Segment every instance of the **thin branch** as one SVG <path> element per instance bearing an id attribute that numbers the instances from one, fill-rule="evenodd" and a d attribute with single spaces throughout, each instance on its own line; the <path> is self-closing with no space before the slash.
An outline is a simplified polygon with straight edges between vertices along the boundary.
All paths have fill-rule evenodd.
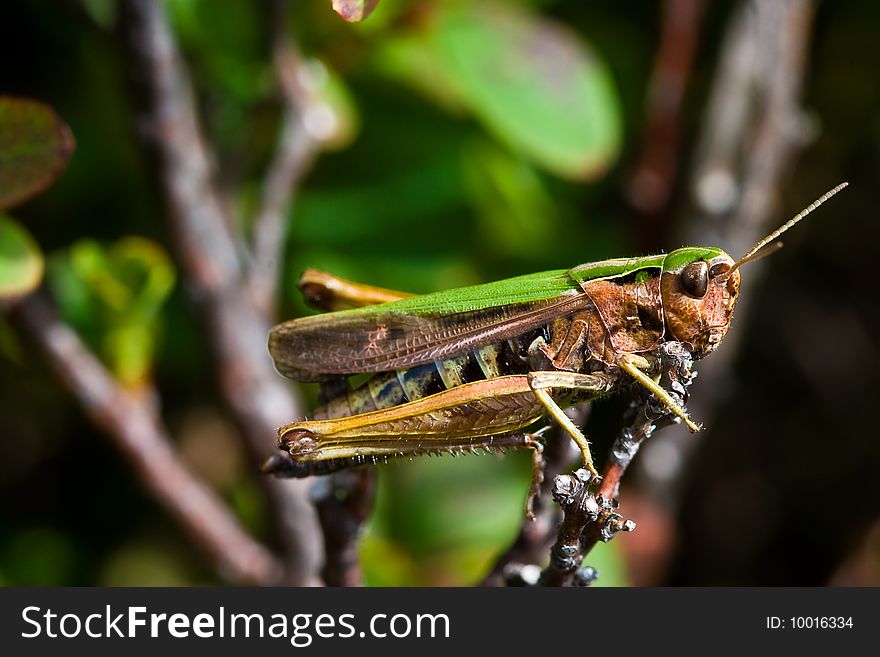
<path id="1" fill-rule="evenodd" d="M 122 44 L 139 99 L 136 105 L 142 135 L 153 156 L 153 163 L 168 210 L 168 216 L 178 258 L 213 352 L 221 392 L 246 440 L 256 464 L 273 450 L 275 427 L 280 423 L 302 415 L 300 403 L 274 371 L 266 352 L 267 320 L 256 313 L 245 292 L 237 245 L 231 234 L 212 178 L 211 157 L 199 129 L 191 86 L 164 12 L 163 3 L 152 0 L 125 0 L 120 3 L 119 25 Z M 315 513 L 307 499 L 308 480 L 284 481 L 267 478 L 265 482 L 271 496 L 279 530 L 286 549 L 287 578 L 293 584 L 315 583 L 320 551 L 320 537 Z"/>
<path id="2" fill-rule="evenodd" d="M 673 423 L 675 419 L 669 410 L 642 387 L 634 386 L 630 407 L 624 417 L 624 427 L 612 447 L 603 477 L 596 479 L 584 468 L 572 474 L 562 474 L 579 454 L 569 437 L 562 431 L 552 432 L 544 451 L 545 470 L 539 498 L 535 501 L 535 522 L 524 521 L 515 543 L 497 560 L 481 586 L 524 585 L 562 586 L 589 585 L 598 575 L 592 568 L 580 568 L 581 563 L 598 540 L 608 541 L 619 531 L 631 531 L 636 526 L 616 513 L 619 482 L 643 442 L 657 429 Z M 695 376 L 692 370 L 693 359 L 686 345 L 669 341 L 651 354 L 657 361 L 661 385 L 682 405 L 687 399 L 687 390 Z M 590 404 L 583 404 L 567 411 L 577 425 L 584 425 Z M 550 563 L 542 572 L 538 566 L 543 560 L 550 547 Z M 546 503 L 549 493 L 558 506 Z M 563 513 L 561 523 L 558 512 L 561 507 Z"/>
<path id="3" fill-rule="evenodd" d="M 720 245 L 735 256 L 745 253 L 764 233 L 771 219 L 776 221 L 779 193 L 805 139 L 799 99 L 804 77 L 814 10 L 811 0 L 789 0 L 785 2 L 744 2 L 736 13 L 726 35 L 690 184 L 694 204 L 685 213 L 683 243 Z M 742 332 L 735 327 L 746 324 L 751 297 L 760 285 L 765 263 L 754 263 L 744 275 L 734 325 L 720 349 L 700 365 L 700 386 L 690 405 L 691 415 L 711 425 L 712 414 L 737 353 Z M 642 463 L 652 458 L 651 450 L 676 455 L 663 461 L 673 466 L 659 469 L 639 468 L 641 492 L 674 508 L 678 495 L 677 483 L 698 441 L 681 431 L 670 431 L 650 443 Z"/>
<path id="4" fill-rule="evenodd" d="M 533 501 L 534 521 L 524 517 L 518 536 L 508 549 L 500 555 L 490 571 L 481 582 L 481 586 L 525 585 L 533 583 L 536 565 L 546 558 L 547 552 L 554 540 L 560 517 L 559 506 L 549 502 L 556 477 L 569 469 L 580 455 L 569 436 L 561 429 L 555 428 L 548 436 L 543 454 L 544 462 L 544 471 L 539 494 Z M 569 414 L 579 427 L 584 425 L 590 405 L 576 406 L 576 416 Z"/>
<path id="5" fill-rule="evenodd" d="M 628 183 L 627 194 L 630 202 L 645 218 L 640 231 L 640 239 L 651 249 L 655 248 L 660 230 L 659 219 L 667 210 L 676 179 L 682 106 L 697 46 L 701 23 L 705 8 L 705 0 L 666 0 L 663 4 L 662 32 L 648 91 L 642 153 Z"/>
<path id="6" fill-rule="evenodd" d="M 131 464 L 145 488 L 172 514 L 195 541 L 217 564 L 222 574 L 231 581 L 241 584 L 272 584 L 280 582 L 284 567 L 267 549 L 247 534 L 219 497 L 183 464 L 174 450 L 170 436 L 145 396 L 133 394 L 122 387 L 85 346 L 73 330 L 58 319 L 50 305 L 38 296 L 31 296 L 12 309 L 11 317 L 24 337 L 34 342 L 66 388 L 79 402 L 88 416 L 107 436 Z"/>
<path id="7" fill-rule="evenodd" d="M 322 578 L 328 586 L 354 587 L 363 585 L 363 575 L 357 550 L 358 542 L 363 524 L 373 509 L 376 483 L 376 473 L 374 467 L 365 467 L 340 472 L 324 477 L 316 487 L 323 489 L 313 493 L 325 540 L 325 561 L 322 571 Z"/>
<path id="8" fill-rule="evenodd" d="M 593 568 L 581 568 L 584 559 L 598 542 L 611 540 L 619 531 L 633 531 L 636 524 L 617 513 L 620 481 L 644 441 L 658 429 L 674 423 L 675 419 L 671 412 L 645 390 L 639 387 L 634 389 L 634 397 L 624 418 L 624 426 L 613 445 L 601 481 L 595 480 L 588 471 L 581 469 L 572 474 L 555 477 L 552 496 L 563 509 L 563 520 L 559 528 L 557 538 L 550 552 L 550 563 L 541 574 L 539 583 L 544 586 L 589 585 L 598 575 Z M 687 399 L 687 389 L 695 377 L 692 370 L 693 360 L 684 344 L 671 342 L 662 346 L 655 354 L 659 358 L 660 384 L 683 404 Z"/>
<path id="9" fill-rule="evenodd" d="M 286 29 L 286 15 L 289 4 L 281 0 L 273 2 L 273 58 L 284 101 L 282 125 L 276 151 L 267 171 L 259 207 L 254 219 L 252 258 L 252 264 L 249 272 L 248 285 L 252 303 L 263 316 L 270 317 L 274 315 L 290 213 L 295 199 L 296 185 L 308 171 L 319 146 L 318 138 L 308 125 L 309 115 L 319 110 L 315 105 L 311 88 L 311 76 Z"/>

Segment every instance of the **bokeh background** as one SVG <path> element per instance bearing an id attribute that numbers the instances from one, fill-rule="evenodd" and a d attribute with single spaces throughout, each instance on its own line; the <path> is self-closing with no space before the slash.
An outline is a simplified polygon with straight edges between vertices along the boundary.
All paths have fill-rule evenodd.
<path id="1" fill-rule="evenodd" d="M 295 286 L 300 271 L 310 266 L 388 288 L 425 292 L 612 257 L 665 251 L 699 240 L 727 248 L 735 255 L 843 179 L 851 186 L 786 238 L 787 248 L 743 275 L 754 276 L 728 341 L 692 388 L 691 410 L 708 428 L 696 438 L 675 427 L 653 437 L 624 479 L 623 512 L 640 526 L 588 556 L 606 585 L 877 585 L 880 581 L 880 444 L 877 431 L 878 363 L 875 248 L 880 184 L 880 6 L 873 2 L 639 2 L 383 0 L 363 23 L 344 22 L 325 0 L 294 1 L 279 31 L 299 50 L 316 99 L 309 120 L 322 137 L 297 188 L 288 217 L 278 318 L 306 314 Z M 44 293 L 126 389 L 156 398 L 181 460 L 216 490 L 248 532 L 271 547 L 280 541 L 262 482 L 219 393 L 217 366 L 180 270 L 152 163 L 137 136 L 138 96 L 132 94 L 112 0 L 5 0 L 0 21 L 0 93 L 39 99 L 56 109 L 78 143 L 67 171 L 51 189 L 14 211 L 46 253 Z M 0 315 L 0 583 L 7 585 L 181 585 L 223 583 L 226 579 L 143 485 L 112 442 L 93 426 L 21 329 Z M 478 581 L 518 532 L 529 475 L 528 454 L 414 460 L 380 467 L 378 500 L 360 544 L 367 582 L 379 585 L 466 585 Z M 163 4 L 188 66 L 227 213 L 247 233 L 283 121 L 284 104 L 273 66 L 272 40 L 279 30 L 276 8 L 270 2 L 170 0 Z M 768 29 L 794 59 L 769 86 L 736 86 L 751 53 L 767 71 L 780 68 L 765 48 Z M 612 398 L 595 406 L 586 430 L 602 460 L 625 403 Z M 786 84 L 796 103 L 767 121 Z"/>

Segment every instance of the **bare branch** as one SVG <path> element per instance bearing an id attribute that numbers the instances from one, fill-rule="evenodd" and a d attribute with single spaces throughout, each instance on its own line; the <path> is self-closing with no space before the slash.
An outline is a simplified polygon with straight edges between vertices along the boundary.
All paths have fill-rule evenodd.
<path id="1" fill-rule="evenodd" d="M 310 74 L 292 40 L 285 31 L 287 3 L 279 0 L 274 3 L 275 7 L 273 26 L 273 58 L 284 101 L 284 110 L 281 130 L 275 154 L 266 174 L 259 208 L 254 219 L 252 261 L 248 281 L 249 292 L 253 304 L 264 317 L 272 317 L 274 313 L 290 213 L 295 197 L 296 185 L 307 172 L 318 149 L 318 140 L 307 124 L 309 113 L 314 111 L 310 83 Z"/>
<path id="2" fill-rule="evenodd" d="M 569 469 L 580 455 L 569 436 L 561 429 L 555 428 L 548 436 L 543 454 L 545 466 L 539 494 L 533 502 L 534 521 L 524 518 L 518 536 L 510 547 L 498 558 L 490 571 L 481 582 L 481 586 L 525 585 L 532 583 L 534 568 L 546 559 L 547 552 L 555 538 L 560 518 L 560 508 L 549 500 L 556 477 Z M 575 408 L 569 414 L 579 427 L 585 423 L 589 408 L 587 404 Z"/>
<path id="3" fill-rule="evenodd" d="M 598 575 L 592 568 L 580 568 L 584 558 L 599 541 L 608 541 L 619 531 L 632 531 L 636 525 L 616 512 L 620 480 L 645 440 L 658 429 L 674 423 L 675 416 L 642 387 L 634 388 L 634 397 L 624 418 L 624 426 L 612 447 L 601 481 L 596 481 L 587 470 L 581 469 L 572 474 L 556 476 L 553 486 L 553 497 L 562 508 L 564 516 L 556 540 L 550 552 L 550 563 L 541 574 L 540 584 L 546 586 L 589 585 Z M 687 389 L 695 376 L 692 370 L 693 359 L 684 344 L 669 342 L 656 352 L 660 366 L 660 384 L 683 405 L 687 398 Z"/>
<path id="4" fill-rule="evenodd" d="M 281 422 L 303 415 L 293 393 L 276 374 L 266 353 L 267 320 L 256 313 L 245 292 L 238 251 L 212 179 L 211 158 L 199 129 L 190 84 L 165 16 L 162 3 L 154 0 L 124 0 L 120 5 L 119 26 L 130 73 L 135 79 L 135 90 L 139 93 L 138 120 L 146 143 L 154 157 L 153 163 L 166 203 L 176 251 L 214 355 L 221 392 L 248 444 L 255 463 L 259 463 L 273 448 L 275 427 Z M 320 540 L 316 516 L 307 499 L 308 480 L 284 482 L 268 478 L 265 482 L 273 500 L 279 532 L 285 543 L 289 581 L 301 584 L 315 582 L 320 550 Z"/>
<path id="5" fill-rule="evenodd" d="M 661 215 L 666 213 L 676 179 L 678 159 L 681 110 L 697 46 L 701 23 L 705 8 L 705 0 L 664 0 L 662 30 L 648 92 L 642 153 L 629 181 L 627 192 L 630 203 L 646 217 L 640 230 L 640 238 L 647 248 L 655 248 L 661 227 L 657 225 Z"/>
<path id="6" fill-rule="evenodd" d="M 315 502 L 325 539 L 325 563 L 322 570 L 322 578 L 327 586 L 343 586 L 348 587 L 364 585 L 357 547 L 362 527 L 373 508 L 376 482 L 376 471 L 372 466 L 339 472 L 325 477 L 316 487 L 322 489 L 312 494 L 317 498 Z"/>
<path id="7" fill-rule="evenodd" d="M 156 167 L 162 189 L 175 219 L 171 224 L 180 257 L 194 284 L 210 292 L 234 285 L 241 269 L 236 247 L 213 184 L 212 159 L 199 129 L 192 91 L 160 2 L 152 0 L 129 0 L 121 4 L 119 22 L 132 64 L 129 71 L 144 99 L 138 119 L 138 129 L 151 146 L 158 161 Z"/>
<path id="8" fill-rule="evenodd" d="M 131 464 L 144 486 L 178 521 L 201 548 L 215 561 L 224 577 L 239 584 L 273 584 L 281 581 L 283 566 L 268 550 L 245 532 L 220 498 L 183 464 L 173 449 L 171 438 L 154 410 L 144 396 L 135 395 L 122 388 L 80 340 L 73 330 L 58 319 L 49 305 L 37 296 L 31 296 L 13 308 L 11 317 L 24 337 L 34 342 L 69 392 L 74 395 L 90 418 L 111 440 Z"/>

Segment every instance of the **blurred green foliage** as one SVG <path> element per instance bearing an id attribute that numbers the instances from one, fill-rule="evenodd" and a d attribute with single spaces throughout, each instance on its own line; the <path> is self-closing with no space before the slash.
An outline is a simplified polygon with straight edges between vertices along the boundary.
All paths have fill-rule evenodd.
<path id="1" fill-rule="evenodd" d="M 405 80 L 446 107 L 461 109 L 477 117 L 490 133 L 532 161 L 563 177 L 593 179 L 603 174 L 618 155 L 621 133 L 618 98 L 604 62 L 589 50 L 583 40 L 560 24 L 543 19 L 540 15 L 511 3 L 446 0 L 429 9 L 414 28 L 384 39 L 378 53 L 386 71 L 393 77 Z"/>
<path id="2" fill-rule="evenodd" d="M 92 240 L 86 239 L 76 242 L 67 253 L 57 253 L 50 266 L 50 285 L 64 315 L 100 356 L 108 367 L 126 387 L 135 387 L 148 381 L 161 328 L 160 312 L 173 288 L 175 276 L 172 263 L 161 247 L 149 240 L 137 237 L 126 237 L 107 248 Z"/>

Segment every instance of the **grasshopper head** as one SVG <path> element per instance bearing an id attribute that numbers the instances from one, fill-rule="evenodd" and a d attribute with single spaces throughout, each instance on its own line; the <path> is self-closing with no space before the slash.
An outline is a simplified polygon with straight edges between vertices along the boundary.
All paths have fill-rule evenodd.
<path id="1" fill-rule="evenodd" d="M 685 247 L 669 253 L 664 260 L 660 286 L 666 327 L 669 336 L 676 340 L 691 345 L 694 358 L 701 358 L 714 350 L 727 333 L 738 297 L 740 285 L 740 273 L 732 270 L 735 262 L 727 253 L 718 248 Z"/>
<path id="2" fill-rule="evenodd" d="M 721 249 L 710 247 L 685 247 L 671 252 L 664 259 L 661 277 L 661 292 L 666 328 L 674 339 L 691 345 L 694 358 L 700 358 L 713 351 L 727 333 L 740 289 L 740 267 L 777 251 L 783 245 L 776 239 L 797 224 L 822 204 L 849 184 L 843 182 L 827 192 L 791 219 L 762 239 L 743 256 L 735 261 Z"/>

